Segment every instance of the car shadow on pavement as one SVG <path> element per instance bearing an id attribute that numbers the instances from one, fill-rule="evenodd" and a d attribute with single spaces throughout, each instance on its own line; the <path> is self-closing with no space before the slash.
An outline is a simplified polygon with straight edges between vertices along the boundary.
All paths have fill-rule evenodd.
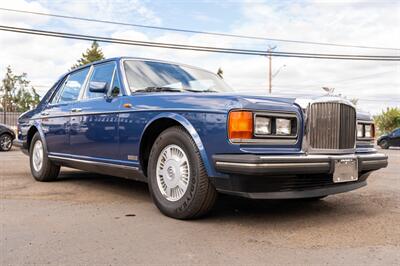
<path id="1" fill-rule="evenodd" d="M 350 194 L 346 193 L 338 196 L 331 196 L 321 200 L 313 201 L 302 199 L 280 200 L 255 200 L 220 194 L 214 207 L 208 215 L 201 219 L 195 220 L 195 222 L 205 223 L 222 220 L 235 222 L 236 221 L 244 222 L 246 220 L 257 221 L 265 223 L 277 221 L 294 222 L 300 219 L 308 220 L 312 221 L 318 219 L 324 222 L 329 223 L 333 221 L 355 219 L 371 215 L 376 215 L 379 209 L 368 207 L 362 196 L 355 193 Z M 96 174 L 73 170 L 75 171 L 63 171 L 57 182 L 72 182 L 79 186 L 83 186 L 82 191 L 93 191 L 105 200 L 119 198 L 118 200 L 127 203 L 137 201 L 151 202 L 147 184 L 142 182 L 109 176 Z"/>
<path id="2" fill-rule="evenodd" d="M 111 176 L 94 173 L 84 171 L 74 170 L 66 171 L 62 170 L 59 177 L 55 182 L 66 182 L 75 184 L 83 187 L 85 191 L 89 190 L 100 195 L 104 194 L 105 192 L 108 193 L 108 198 L 114 194 L 126 199 L 128 201 L 133 198 L 137 200 L 147 200 L 151 201 L 149 193 L 147 184 L 143 182 Z"/>

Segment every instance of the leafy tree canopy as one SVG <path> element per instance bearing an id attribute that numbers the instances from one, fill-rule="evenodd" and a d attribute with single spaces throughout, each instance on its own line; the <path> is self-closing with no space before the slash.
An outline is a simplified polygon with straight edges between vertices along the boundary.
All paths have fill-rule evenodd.
<path id="1" fill-rule="evenodd" d="M 8 112 L 23 112 L 35 108 L 40 101 L 40 98 L 33 86 L 31 86 L 26 73 L 19 75 L 14 74 L 10 66 L 8 66 L 6 72 L 5 76 L 0 87 L 0 90 L 2 110 Z"/>
<path id="2" fill-rule="evenodd" d="M 380 133 L 386 133 L 390 132 L 394 129 L 400 127 L 400 108 L 396 107 L 392 108 L 388 108 L 380 114 L 375 116 L 374 117 L 375 124 L 379 130 Z"/>
<path id="3" fill-rule="evenodd" d="M 78 59 L 77 63 L 72 66 L 72 69 L 85 65 L 89 63 L 105 59 L 105 57 L 97 41 L 93 41 L 90 48 L 87 49 L 85 53 L 82 53 L 82 57 L 79 59 Z"/>

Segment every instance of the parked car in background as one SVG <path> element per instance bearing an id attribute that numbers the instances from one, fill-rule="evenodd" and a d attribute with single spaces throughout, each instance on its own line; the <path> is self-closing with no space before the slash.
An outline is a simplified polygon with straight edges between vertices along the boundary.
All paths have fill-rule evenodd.
<path id="1" fill-rule="evenodd" d="M 0 124 L 0 151 L 8 151 L 11 149 L 13 142 L 13 141 L 16 137 L 16 136 L 13 129 L 10 127 L 6 125 L 2 124 Z"/>
<path id="2" fill-rule="evenodd" d="M 378 145 L 383 149 L 387 149 L 394 146 L 399 147 L 400 147 L 400 128 L 394 129 L 391 133 L 385 134 L 381 136 L 377 139 L 377 145 Z"/>
<path id="3" fill-rule="evenodd" d="M 175 218 L 184 219 L 198 217 L 208 212 L 216 200 L 217 192 L 258 199 L 297 198 L 319 199 L 328 195 L 349 191 L 365 186 L 367 178 L 371 172 L 387 166 L 387 156 L 376 152 L 373 146 L 374 126 L 370 116 L 357 112 L 351 102 L 337 97 L 325 97 L 311 100 L 303 107 L 293 98 L 278 98 L 237 94 L 219 77 L 211 72 L 190 66 L 162 61 L 136 58 L 114 58 L 87 65 L 67 73 L 61 77 L 44 97 L 36 109 L 24 114 L 19 118 L 18 137 L 25 152 L 29 154 L 32 176 L 39 181 L 50 181 L 56 179 L 62 166 L 70 167 L 148 182 L 152 198 L 162 213 Z"/>

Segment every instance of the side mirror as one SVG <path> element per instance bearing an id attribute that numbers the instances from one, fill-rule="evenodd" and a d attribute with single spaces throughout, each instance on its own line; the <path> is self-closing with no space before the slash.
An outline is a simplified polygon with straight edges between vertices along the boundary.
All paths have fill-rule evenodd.
<path id="1" fill-rule="evenodd" d="M 105 93 L 107 89 L 107 82 L 99 82 L 93 81 L 89 83 L 89 91 L 95 93 Z"/>

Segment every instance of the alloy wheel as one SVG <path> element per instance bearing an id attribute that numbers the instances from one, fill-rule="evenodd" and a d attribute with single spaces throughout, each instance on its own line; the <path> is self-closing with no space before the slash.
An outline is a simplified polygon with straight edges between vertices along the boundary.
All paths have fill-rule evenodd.
<path id="1" fill-rule="evenodd" d="M 7 151 L 11 148 L 12 142 L 12 140 L 10 136 L 6 134 L 5 135 L 1 137 L 0 141 L 0 145 L 2 149 L 2 150 Z"/>

